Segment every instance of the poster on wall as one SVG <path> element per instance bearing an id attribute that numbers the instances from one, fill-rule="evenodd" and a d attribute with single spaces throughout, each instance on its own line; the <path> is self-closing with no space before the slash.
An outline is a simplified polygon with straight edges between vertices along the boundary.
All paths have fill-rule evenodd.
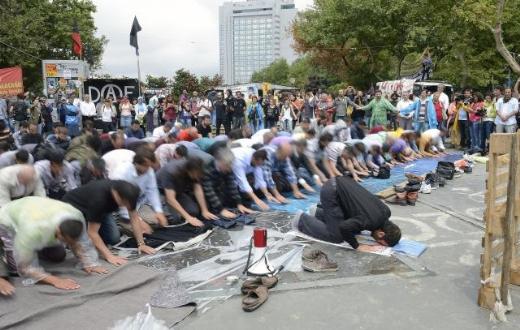
<path id="1" fill-rule="evenodd" d="M 23 83 L 23 78 L 22 71 L 21 67 L 10 67 L 6 68 L 0 69 L 0 96 L 14 96 L 24 92 Z"/>
<path id="2" fill-rule="evenodd" d="M 84 94 L 89 96 L 94 103 L 100 102 L 106 98 L 111 98 L 115 100 L 122 98 L 124 95 L 132 99 L 137 99 L 139 91 L 138 90 L 138 79 L 89 79 L 84 82 Z"/>
<path id="3" fill-rule="evenodd" d="M 54 98 L 56 99 L 65 98 L 71 95 L 78 97 L 82 97 L 83 93 L 83 82 L 88 78 L 88 65 L 86 62 L 77 60 L 44 60 L 42 63 L 44 90 L 44 94 L 49 98 Z"/>

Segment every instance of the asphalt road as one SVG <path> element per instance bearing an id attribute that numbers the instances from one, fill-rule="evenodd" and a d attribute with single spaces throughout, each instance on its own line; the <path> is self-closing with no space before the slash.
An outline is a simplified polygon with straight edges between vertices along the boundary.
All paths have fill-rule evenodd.
<path id="1" fill-rule="evenodd" d="M 240 297 L 236 296 L 202 309 L 179 325 L 179 329 L 391 329 L 520 329 L 520 312 L 515 310 L 508 314 L 509 323 L 494 324 L 489 321 L 489 311 L 479 308 L 476 302 L 480 282 L 479 273 L 479 257 L 482 250 L 480 246 L 483 224 L 485 165 L 477 165 L 473 173 L 449 182 L 447 186 L 435 191 L 430 195 L 421 195 L 416 207 L 391 206 L 393 220 L 401 226 L 404 237 L 426 243 L 429 249 L 417 259 L 404 258 L 404 262 L 420 272 L 404 273 L 398 272 L 377 276 L 367 275 L 352 277 L 347 280 L 322 286 L 317 280 L 316 286 L 284 291 L 283 286 L 270 294 L 269 299 L 261 308 L 252 313 L 242 312 Z M 512 288 L 513 307 L 520 304 L 520 288 Z"/>

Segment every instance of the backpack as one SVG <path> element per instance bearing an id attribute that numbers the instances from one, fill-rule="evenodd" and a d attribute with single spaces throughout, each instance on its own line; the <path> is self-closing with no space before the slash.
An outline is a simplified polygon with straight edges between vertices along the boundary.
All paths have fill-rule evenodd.
<path id="1" fill-rule="evenodd" d="M 455 172 L 455 167 L 453 162 L 439 161 L 437 167 L 436 172 L 439 176 L 449 180 L 452 180 L 454 176 Z"/>
<path id="2" fill-rule="evenodd" d="M 27 120 L 28 115 L 27 112 L 27 108 L 28 108 L 27 104 L 23 101 L 19 101 L 15 103 L 14 108 L 14 119 L 17 121 L 23 121 Z"/>

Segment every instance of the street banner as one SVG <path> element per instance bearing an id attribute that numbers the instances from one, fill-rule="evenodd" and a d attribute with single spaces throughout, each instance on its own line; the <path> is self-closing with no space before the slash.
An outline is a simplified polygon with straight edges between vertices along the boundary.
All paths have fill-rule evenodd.
<path id="1" fill-rule="evenodd" d="M 116 100 L 126 96 L 132 99 L 137 99 L 138 95 L 138 79 L 89 79 L 84 82 L 84 94 L 89 96 L 94 103 L 102 102 L 106 98 L 110 97 L 114 100 Z"/>
<path id="2" fill-rule="evenodd" d="M 0 96 L 14 96 L 24 92 L 23 85 L 23 78 L 22 71 L 21 67 L 10 67 L 6 68 L 0 69 Z"/>
<path id="3" fill-rule="evenodd" d="M 402 80 L 385 81 L 376 83 L 378 89 L 381 90 L 382 94 L 389 96 L 394 92 L 396 92 L 401 95 L 406 95 L 413 92 L 413 88 L 415 81 L 414 79 L 400 79 Z"/>
<path id="4" fill-rule="evenodd" d="M 82 97 L 83 87 L 82 89 L 83 82 L 88 76 L 88 65 L 86 62 L 78 60 L 44 60 L 42 63 L 44 90 L 44 94 L 51 98 L 59 98 L 66 97 L 73 93 L 77 97 Z"/>

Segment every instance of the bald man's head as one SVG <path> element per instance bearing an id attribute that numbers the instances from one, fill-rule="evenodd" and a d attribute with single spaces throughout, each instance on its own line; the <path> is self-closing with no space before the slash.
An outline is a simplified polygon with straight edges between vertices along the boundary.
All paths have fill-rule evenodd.
<path id="1" fill-rule="evenodd" d="M 285 142 L 280 144 L 277 150 L 277 153 L 278 159 L 283 160 L 287 159 L 290 155 L 292 151 L 292 148 L 290 143 Z"/>
<path id="2" fill-rule="evenodd" d="M 34 180 L 36 176 L 36 172 L 33 166 L 29 165 L 21 165 L 18 174 L 17 173 L 18 182 L 23 185 L 26 185 L 34 181 Z"/>

